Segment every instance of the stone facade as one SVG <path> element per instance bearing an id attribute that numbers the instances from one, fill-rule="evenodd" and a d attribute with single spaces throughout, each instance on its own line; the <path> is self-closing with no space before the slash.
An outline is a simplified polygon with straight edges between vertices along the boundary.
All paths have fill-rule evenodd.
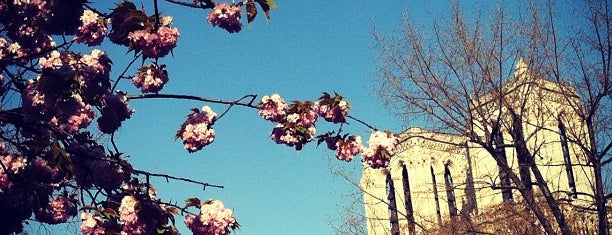
<path id="1" fill-rule="evenodd" d="M 391 234 L 392 221 L 396 220 L 401 234 L 418 233 L 449 220 L 454 215 L 466 213 L 473 214 L 501 203 L 505 200 L 521 200 L 518 191 L 502 186 L 511 184 L 500 173 L 497 163 L 489 153 L 477 144 L 471 142 L 464 136 L 434 132 L 416 127 L 407 130 L 400 134 L 401 142 L 387 169 L 371 169 L 365 165 L 360 183 L 363 191 L 368 235 Z M 570 130 L 573 137 L 580 138 L 585 129 L 568 105 L 567 99 L 575 99 L 564 95 L 573 88 L 566 86 L 562 87 L 544 79 L 538 79 L 530 75 L 525 64 L 519 61 L 514 80 L 502 85 L 504 99 L 515 100 L 517 105 L 523 101 L 528 105 L 513 108 L 523 113 L 523 128 L 530 151 L 535 154 L 537 165 L 556 197 L 566 199 L 572 203 L 583 204 L 589 203 L 589 198 L 583 194 L 594 194 L 590 184 L 593 175 L 592 168 L 581 166 L 586 164 L 586 160 L 579 149 L 564 139 Z M 516 150 L 511 147 L 512 139 L 505 127 L 510 121 L 503 108 L 494 102 L 498 96 L 491 94 L 479 98 L 480 111 L 485 109 L 491 111 L 486 115 L 475 115 L 483 118 L 473 120 L 472 131 L 482 137 L 487 130 L 486 126 L 491 124 L 490 120 L 501 120 L 499 144 L 507 147 L 500 148 L 514 172 L 519 175 Z M 398 210 L 389 210 L 390 204 Z"/>

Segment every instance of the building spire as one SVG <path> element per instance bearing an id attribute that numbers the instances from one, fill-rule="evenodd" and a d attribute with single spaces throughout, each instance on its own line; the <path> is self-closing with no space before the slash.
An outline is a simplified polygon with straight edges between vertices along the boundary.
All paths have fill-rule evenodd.
<path id="1" fill-rule="evenodd" d="M 528 66 L 524 59 L 521 57 L 520 56 L 516 65 L 515 76 L 515 78 L 524 78 L 526 75 L 528 68 Z"/>

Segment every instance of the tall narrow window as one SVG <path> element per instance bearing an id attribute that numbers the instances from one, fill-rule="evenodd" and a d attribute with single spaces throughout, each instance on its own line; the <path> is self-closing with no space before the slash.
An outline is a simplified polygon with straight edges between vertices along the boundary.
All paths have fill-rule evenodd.
<path id="1" fill-rule="evenodd" d="M 512 201 L 513 200 L 511 187 L 508 169 L 509 168 L 502 165 L 508 166 L 507 159 L 504 146 L 503 135 L 499 127 L 499 124 L 496 123 L 493 129 L 496 130 L 492 134 L 495 151 L 496 158 L 498 159 L 498 169 L 501 187 L 502 189 L 502 197 L 504 202 Z"/>
<path id="2" fill-rule="evenodd" d="M 457 216 L 457 208 L 455 195 L 454 191 L 454 187 L 451 174 L 448 163 L 445 163 L 444 178 L 445 182 L 445 186 L 449 210 L 449 214 L 450 214 L 452 220 L 454 220 L 455 216 Z"/>
<path id="3" fill-rule="evenodd" d="M 433 189 L 435 202 L 436 206 L 437 218 L 438 224 L 441 225 L 442 224 L 440 207 L 438 193 L 436 179 L 434 171 L 433 166 L 430 166 L 431 175 L 433 184 Z"/>
<path id="4" fill-rule="evenodd" d="M 403 165 L 402 174 L 402 179 L 404 191 L 405 202 L 405 206 L 407 221 L 409 232 L 409 234 L 415 234 L 416 232 L 415 227 L 413 206 L 412 205 L 412 200 L 409 181 L 407 168 L 406 165 Z"/>
<path id="5" fill-rule="evenodd" d="M 568 185 L 572 193 L 572 197 L 577 198 L 577 193 L 573 171 L 572 164 L 569 152 L 568 142 L 567 138 L 566 129 L 563 123 L 562 122 L 560 116 L 558 119 L 558 126 L 560 134 L 560 139 L 563 155 L 564 163 L 568 179 Z"/>
<path id="6" fill-rule="evenodd" d="M 386 182 L 387 188 L 387 194 L 389 205 L 388 205 L 390 217 L 391 229 L 391 235 L 399 235 L 399 226 L 398 215 L 395 196 L 395 189 L 393 181 L 390 172 L 387 172 Z"/>

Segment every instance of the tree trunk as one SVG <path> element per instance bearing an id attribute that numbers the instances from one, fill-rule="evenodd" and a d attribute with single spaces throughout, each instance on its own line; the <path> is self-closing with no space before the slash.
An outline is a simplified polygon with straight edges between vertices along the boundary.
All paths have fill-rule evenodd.
<path id="1" fill-rule="evenodd" d="M 565 219 L 565 217 L 559 206 L 558 202 L 556 200 L 553 196 L 546 183 L 546 181 L 541 174 L 540 170 L 533 160 L 531 167 L 539 187 L 541 190 L 558 224 L 562 234 L 567 235 L 571 235 L 572 233 Z"/>
<path id="2" fill-rule="evenodd" d="M 533 194 L 528 194 L 532 191 L 526 189 L 524 184 L 522 184 L 518 176 L 513 172 L 511 170 L 507 164 L 502 167 L 509 173 L 508 175 L 509 177 L 517 187 L 517 189 L 521 194 L 528 206 L 533 212 L 538 220 L 541 224 L 544 229 L 546 234 L 551 235 L 556 234 L 552 226 L 544 214 L 540 209 L 533 198 Z"/>
<path id="3" fill-rule="evenodd" d="M 519 165 L 519 174 L 522 182 L 525 187 L 526 193 L 530 198 L 533 198 L 532 182 L 531 178 L 530 167 L 531 166 L 530 162 L 533 161 L 533 157 L 527 147 L 527 143 L 525 142 L 522 124 L 523 124 L 521 116 L 520 118 L 516 113 L 512 113 L 512 127 L 510 131 L 514 145 L 517 156 L 517 160 Z"/>
<path id="4" fill-rule="evenodd" d="M 473 213 L 478 214 L 476 194 L 472 169 L 472 162 L 468 144 L 466 141 L 465 145 L 466 153 L 467 166 L 466 175 L 466 186 L 464 191 L 466 196 L 466 203 L 462 207 L 461 212 L 464 216 L 468 216 Z"/>
<path id="5" fill-rule="evenodd" d="M 496 156 L 499 160 L 498 165 L 498 169 L 502 193 L 502 198 L 504 202 L 509 202 L 513 200 L 512 191 L 510 180 L 508 176 L 508 172 L 501 167 L 500 168 L 500 164 L 508 165 L 507 158 L 504 146 L 503 135 L 502 131 L 497 131 L 497 133 L 493 133 L 493 135 L 495 146 L 495 152 Z"/>
<path id="6" fill-rule="evenodd" d="M 605 197 L 601 171 L 602 169 L 601 163 L 599 161 L 594 163 L 595 191 L 595 201 L 597 210 L 598 218 L 598 230 L 600 235 L 609 235 L 610 233 L 609 226 L 607 218 L 607 214 L 606 201 Z"/>
<path id="7" fill-rule="evenodd" d="M 517 154 L 517 158 L 519 163 L 519 172 L 524 185 L 526 189 L 524 197 L 527 199 L 534 200 L 533 192 L 531 184 L 531 179 L 530 168 L 536 179 L 536 181 L 544 196 L 561 230 L 562 234 L 567 235 L 571 235 L 571 230 L 570 230 L 563 214 L 557 202 L 554 198 L 547 185 L 546 181 L 541 174 L 533 156 L 529 150 L 523 134 L 522 120 L 518 115 L 513 113 L 512 116 L 512 130 L 510 131 L 512 136 Z"/>

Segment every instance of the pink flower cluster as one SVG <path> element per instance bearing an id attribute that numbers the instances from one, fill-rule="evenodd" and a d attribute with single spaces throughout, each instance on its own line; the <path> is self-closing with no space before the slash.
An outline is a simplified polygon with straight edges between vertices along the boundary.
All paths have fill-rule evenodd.
<path id="1" fill-rule="evenodd" d="M 27 88 L 22 95 L 24 102 L 24 110 L 28 118 L 46 121 L 63 131 L 72 134 L 89 126 L 95 116 L 92 106 L 99 100 L 102 95 L 109 93 L 110 87 L 109 75 L 111 62 L 107 55 L 102 51 L 95 49 L 89 54 L 82 55 L 69 52 L 52 51 L 38 60 L 42 71 L 37 80 L 30 82 Z"/>
<path id="2" fill-rule="evenodd" d="M 258 113 L 265 119 L 276 123 L 269 137 L 278 144 L 284 144 L 290 147 L 295 147 L 296 150 L 301 150 L 304 145 L 312 140 L 316 132 L 315 124 L 318 116 L 312 108 L 312 102 L 308 101 L 304 102 L 294 101 L 292 105 L 287 105 L 283 99 L 278 94 L 274 94 L 271 96 L 264 96 L 258 106 Z"/>
<path id="3" fill-rule="evenodd" d="M 168 81 L 168 74 L 163 65 L 158 67 L 155 63 L 148 66 L 144 66 L 140 68 L 138 74 L 132 78 L 132 82 L 136 87 L 140 88 L 143 93 L 155 93 L 159 92 Z"/>
<path id="4" fill-rule="evenodd" d="M 138 51 L 142 51 L 144 57 L 151 58 L 158 58 L 166 56 L 176 45 L 179 34 L 178 29 L 169 27 L 172 20 L 168 18 L 164 18 L 164 20 L 159 20 L 162 24 L 154 33 L 152 28 L 147 28 L 130 32 L 127 37 L 130 41 L 130 47 Z"/>
<path id="5" fill-rule="evenodd" d="M 104 105 L 101 111 L 101 116 L 97 119 L 98 124 L 98 128 L 104 133 L 110 134 L 115 132 L 121 125 L 123 121 L 130 118 L 131 115 L 134 111 L 130 109 L 128 104 L 127 99 L 123 93 L 120 92 L 114 95 L 108 94 L 104 96 L 103 101 Z"/>
<path id="6" fill-rule="evenodd" d="M 204 147 L 213 142 L 215 137 L 215 132 L 212 126 L 216 120 L 217 115 L 209 106 L 204 106 L 201 111 L 197 109 L 194 109 L 194 113 L 190 114 L 177 132 L 176 137 L 182 139 L 185 148 L 188 152 L 192 153 L 200 150 Z"/>
<path id="7" fill-rule="evenodd" d="M 296 106 L 300 106 L 300 108 L 290 108 L 289 113 L 281 123 L 277 123 L 275 127 L 274 127 L 270 136 L 272 140 L 279 144 L 284 144 L 290 147 L 294 147 L 298 150 L 301 150 L 304 145 L 313 139 L 316 132 L 315 124 L 317 119 L 317 115 L 311 108 L 307 101 L 303 103 L 291 104 Z M 300 111 L 297 113 L 290 111 Z"/>
<path id="8" fill-rule="evenodd" d="M 107 160 L 103 159 L 95 159 L 97 160 L 90 161 L 88 166 L 91 171 L 92 178 L 94 183 L 102 188 L 110 190 L 119 188 L 125 181 L 129 180 L 130 174 L 124 171 L 120 165 L 112 163 Z"/>
<path id="9" fill-rule="evenodd" d="M 346 121 L 345 117 L 349 108 L 349 103 L 343 100 L 335 102 L 329 102 L 319 101 L 315 102 L 314 107 L 315 112 L 329 122 L 338 123 L 345 123 Z"/>
<path id="10" fill-rule="evenodd" d="M 0 166 L 0 193 L 8 189 L 13 185 L 8 174 L 19 174 L 21 170 L 25 168 L 26 164 L 26 159 L 20 156 L 10 154 L 5 156 L 0 156 L 0 162 L 3 166 Z M 8 171 L 5 171 L 5 167 L 6 169 Z"/>
<path id="11" fill-rule="evenodd" d="M 81 97 L 77 95 L 73 95 L 72 99 L 64 101 L 58 101 L 57 105 L 63 108 L 56 111 L 59 111 L 53 116 L 49 122 L 51 124 L 58 127 L 62 131 L 69 133 L 76 133 L 80 129 L 88 127 L 92 121 L 95 116 L 95 112 L 92 109 L 90 104 L 86 104 L 82 101 Z"/>
<path id="12" fill-rule="evenodd" d="M 26 54 L 25 50 L 16 42 L 10 43 L 4 38 L 0 37 L 0 60 L 7 60 L 13 58 L 19 58 L 25 56 Z"/>
<path id="13" fill-rule="evenodd" d="M 236 229 L 239 225 L 233 215 L 232 210 L 225 208 L 222 202 L 217 200 L 209 200 L 201 205 L 200 212 L 197 216 L 189 214 L 185 217 L 185 225 L 191 230 L 194 235 L 226 235 L 231 233 L 231 230 Z"/>
<path id="14" fill-rule="evenodd" d="M 103 226 L 103 219 L 99 216 L 101 215 L 95 215 L 87 212 L 83 212 L 81 215 L 81 219 L 82 223 L 80 227 L 80 229 L 83 234 L 90 235 L 96 235 L 105 234 L 105 230 Z"/>
<path id="15" fill-rule="evenodd" d="M 362 155 L 363 155 L 362 161 L 366 163 L 371 167 L 375 169 L 380 168 L 387 167 L 389 163 L 392 156 L 395 152 L 398 141 L 397 137 L 393 136 L 393 134 L 389 132 L 384 132 L 376 131 L 372 133 L 368 142 L 369 147 L 363 149 Z"/>
<path id="16" fill-rule="evenodd" d="M 126 234 L 135 235 L 140 235 L 149 234 L 151 228 L 148 227 L 146 223 L 142 222 L 138 215 L 138 205 L 141 203 L 132 195 L 127 195 L 121 200 L 121 204 L 119 208 L 119 218 L 123 223 L 122 232 Z"/>
<path id="17" fill-rule="evenodd" d="M 75 41 L 81 43 L 88 44 L 86 45 L 93 46 L 100 45 L 104 38 L 107 34 L 107 30 L 105 20 L 106 19 L 100 18 L 98 14 L 90 10 L 85 10 L 80 18 L 81 22 L 81 26 L 77 30 L 75 34 Z"/>
<path id="18" fill-rule="evenodd" d="M 230 5 L 224 2 L 225 3 L 220 3 L 216 4 L 214 8 L 209 12 L 207 18 L 208 22 L 212 24 L 213 26 L 217 26 L 226 30 L 230 33 L 235 33 L 241 31 L 242 24 L 240 21 L 242 12 L 241 8 L 235 4 Z"/>
<path id="19" fill-rule="evenodd" d="M 33 180 L 36 180 L 37 182 L 48 183 L 54 184 L 62 180 L 59 170 L 49 165 L 49 162 L 45 159 L 40 157 L 36 157 L 29 166 L 28 170 Z"/>
<path id="20" fill-rule="evenodd" d="M 0 23 L 3 27 L 3 35 L 9 38 L 23 49 L 23 54 L 29 54 L 38 53 L 44 50 L 49 49 L 55 45 L 47 30 L 51 29 L 52 24 L 50 20 L 54 15 L 50 8 L 61 4 L 49 4 L 49 1 L 41 0 L 16 0 L 12 1 L 0 1 Z"/>
<path id="21" fill-rule="evenodd" d="M 347 140 L 339 139 L 336 143 L 336 151 L 335 155 L 337 159 L 349 162 L 358 154 L 360 153 L 362 148 L 361 138 L 360 136 L 356 136 L 352 135 L 354 136 L 349 136 Z"/>
<path id="22" fill-rule="evenodd" d="M 66 222 L 69 218 L 77 214 L 77 209 L 74 203 L 70 199 L 63 196 L 58 196 L 48 203 L 47 208 L 40 208 L 36 213 L 36 218 L 41 221 L 46 223 L 53 224 L 57 224 Z"/>
<path id="23" fill-rule="evenodd" d="M 258 112 L 260 116 L 267 120 L 275 122 L 279 122 L 286 116 L 287 105 L 283 99 L 277 94 L 270 95 L 272 96 L 265 95 L 262 99 L 258 106 L 259 108 Z"/>

